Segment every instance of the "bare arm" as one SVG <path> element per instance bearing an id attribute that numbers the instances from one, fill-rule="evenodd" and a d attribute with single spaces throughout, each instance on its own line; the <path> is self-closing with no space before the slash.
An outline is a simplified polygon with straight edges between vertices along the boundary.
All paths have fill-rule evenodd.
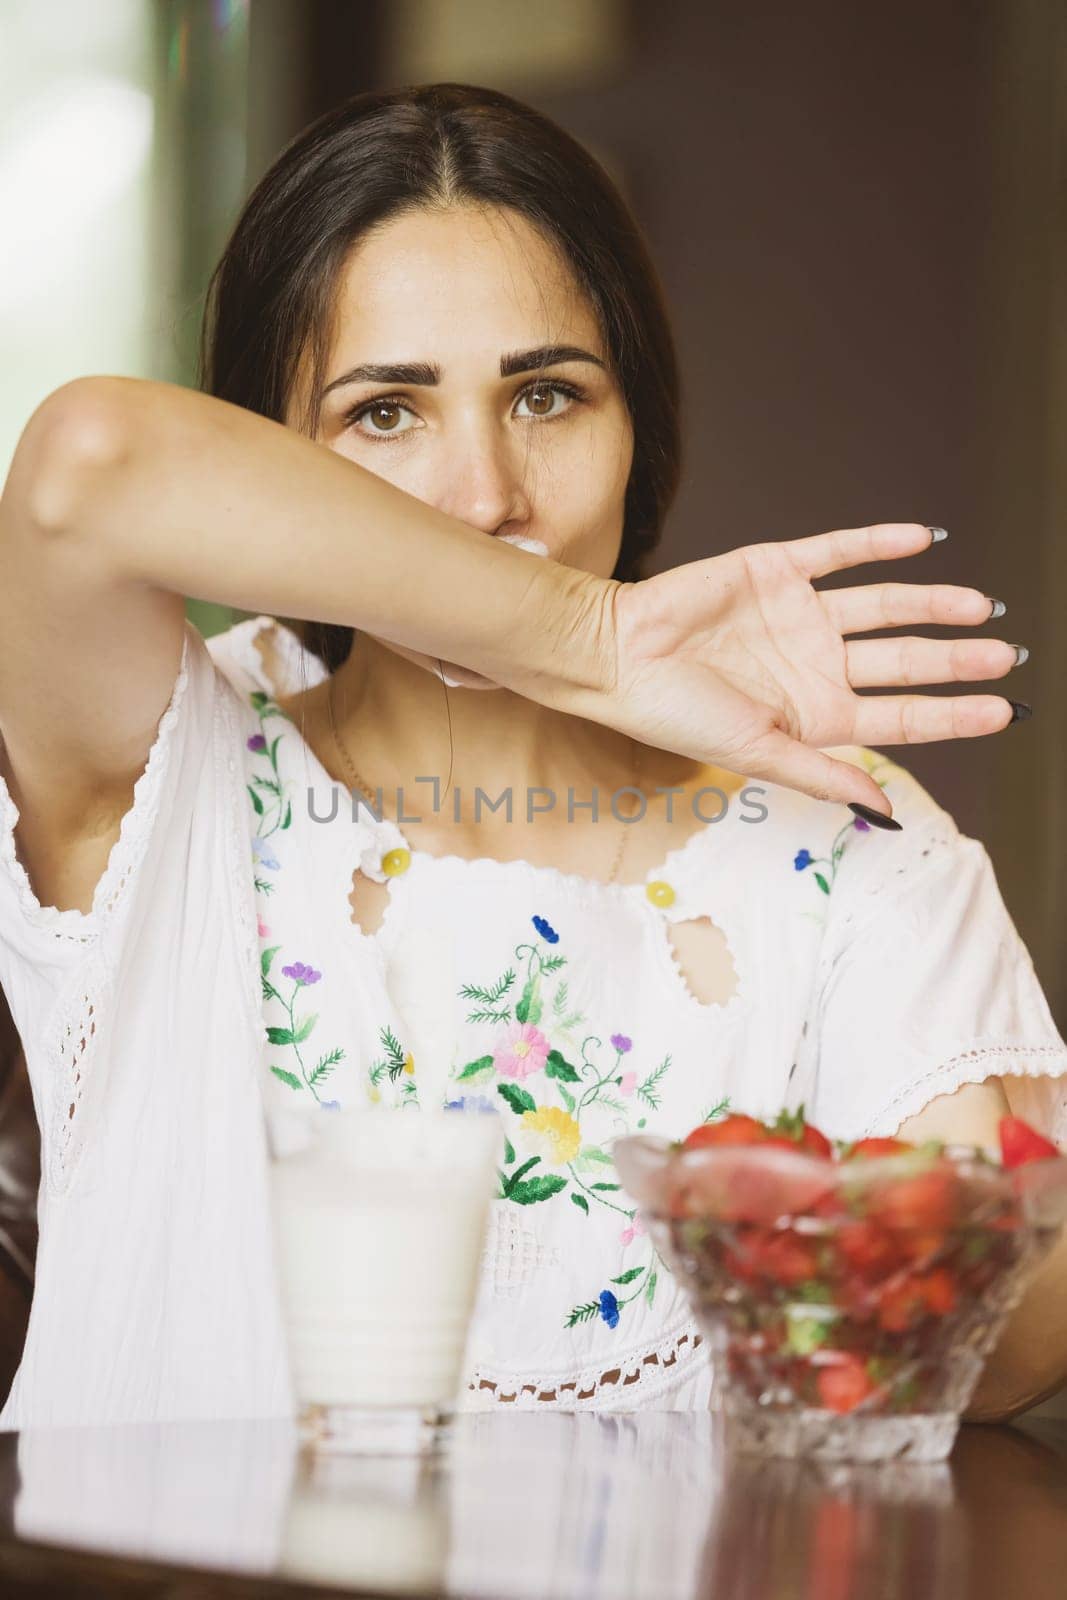
<path id="1" fill-rule="evenodd" d="M 93 892 L 174 684 L 182 648 L 185 603 L 179 594 L 117 579 L 103 554 L 43 519 L 55 508 L 50 496 L 61 438 L 64 471 L 80 478 L 115 448 L 110 419 L 87 403 L 87 389 L 57 391 L 32 415 L 18 443 L 0 502 L 0 769 L 19 811 L 17 849 L 41 903 L 88 910 Z"/>
<path id="2" fill-rule="evenodd" d="M 554 679 L 573 669 L 575 681 L 600 682 L 601 666 L 588 636 L 568 633 L 569 669 L 559 662 L 545 626 L 563 622 L 570 608 L 549 600 L 585 587 L 604 590 L 604 581 L 504 545 L 397 488 L 369 470 L 283 425 L 231 404 L 176 385 L 124 378 L 92 378 L 56 391 L 55 401 L 85 385 L 85 403 L 101 409 L 118 445 L 91 471 L 60 473 L 44 520 L 67 532 L 69 540 L 102 553 L 117 580 L 255 611 L 350 625 L 428 653 L 499 668 L 519 655 Z"/>
<path id="3" fill-rule="evenodd" d="M 827 747 L 981 735 L 1005 727 L 1010 706 L 991 695 L 856 697 L 850 687 L 1003 676 L 1014 663 L 1014 649 L 998 640 L 844 641 L 842 635 L 913 620 L 974 626 L 988 620 L 989 601 L 973 588 L 882 584 L 818 594 L 810 579 L 867 562 L 916 555 L 930 546 L 931 531 L 916 524 L 883 524 L 732 551 L 630 585 L 596 577 L 487 537 L 288 427 L 181 386 L 117 377 L 93 377 L 63 385 L 29 419 L 0 504 L 0 727 L 4 772 L 21 812 L 20 846 L 29 872 L 74 893 L 61 874 L 78 849 L 93 854 L 117 830 L 177 674 L 185 594 L 257 611 L 352 625 L 397 643 L 468 666 L 516 692 L 686 756 L 789 785 L 820 799 L 863 803 L 886 815 L 885 795 L 866 773 L 827 754 Z"/>
<path id="4" fill-rule="evenodd" d="M 572 671 L 577 685 L 597 682 L 596 626 L 575 625 L 594 616 L 597 601 L 581 604 L 582 586 L 605 590 L 603 582 L 497 542 L 416 500 L 360 466 L 284 427 L 241 408 L 175 385 L 109 377 L 76 380 L 54 392 L 31 417 L 17 448 L 0 503 L 0 768 L 20 811 L 18 849 L 40 899 L 86 910 L 174 685 L 181 654 L 185 594 L 259 611 L 345 623 L 488 671 L 518 657 L 555 687 Z"/>

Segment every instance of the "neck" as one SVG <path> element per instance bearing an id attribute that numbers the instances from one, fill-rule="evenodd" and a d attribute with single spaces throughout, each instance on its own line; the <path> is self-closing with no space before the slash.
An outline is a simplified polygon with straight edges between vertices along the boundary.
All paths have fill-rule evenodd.
<path id="1" fill-rule="evenodd" d="M 438 677 L 367 634 L 357 634 L 350 657 L 333 676 L 330 695 L 337 732 L 351 764 L 372 793 L 380 787 L 387 812 L 391 809 L 398 786 L 404 786 L 406 811 L 424 813 L 431 808 L 435 787 L 415 779 L 437 779 L 441 805 L 452 811 L 451 791 L 461 787 L 463 815 L 473 815 L 474 790 L 479 787 L 491 800 L 510 786 L 518 813 L 525 813 L 526 788 L 543 787 L 556 795 L 556 809 L 567 806 L 567 787 L 573 787 L 575 803 L 590 799 L 593 786 L 600 788 L 600 806 L 606 808 L 612 789 L 632 783 L 634 742 L 614 730 L 559 713 L 503 688 L 475 689 L 445 686 Z"/>

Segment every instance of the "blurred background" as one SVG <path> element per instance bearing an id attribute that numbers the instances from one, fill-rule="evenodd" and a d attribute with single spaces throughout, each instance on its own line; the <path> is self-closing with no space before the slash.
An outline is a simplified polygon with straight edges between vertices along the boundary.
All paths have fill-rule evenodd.
<path id="1" fill-rule="evenodd" d="M 290 138 L 310 120 L 358 90 L 448 79 L 491 85 L 535 104 L 588 145 L 620 185 L 648 236 L 672 313 L 683 376 L 688 464 L 655 569 L 752 542 L 892 519 L 945 525 L 950 541 L 911 561 L 867 567 L 836 581 L 962 582 L 1006 601 L 1007 616 L 983 632 L 1030 646 L 1031 661 L 994 689 L 1033 704 L 1033 719 L 989 738 L 890 750 L 992 854 L 1004 898 L 1031 953 L 1061 1031 L 1066 1031 L 1067 763 L 1067 275 L 1067 10 L 1060 0 L 899 0 L 892 8 L 835 0 L 790 4 L 681 0 L 655 7 L 621 0 L 206 0 L 3 0 L 0 63 L 0 329 L 6 372 L 0 399 L 0 472 L 31 410 L 55 387 L 78 374 L 116 372 L 192 384 L 204 288 L 246 194 Z M 207 634 L 243 615 L 192 600 L 188 612 Z"/>

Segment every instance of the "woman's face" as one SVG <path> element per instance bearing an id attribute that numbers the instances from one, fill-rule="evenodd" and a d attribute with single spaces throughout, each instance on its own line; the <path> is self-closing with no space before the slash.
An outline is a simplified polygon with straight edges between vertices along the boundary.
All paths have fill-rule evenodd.
<path id="1" fill-rule="evenodd" d="M 411 494 L 493 537 L 515 541 L 564 564 L 607 578 L 618 559 L 633 448 L 632 425 L 593 312 L 555 249 L 524 219 L 509 210 L 463 206 L 443 211 L 417 211 L 392 220 L 355 247 L 340 277 L 335 338 L 329 358 L 318 440 Z M 450 682 L 472 687 L 492 686 L 480 676 L 450 665 Z M 389 646 L 437 675 L 437 664 L 419 653 Z"/>

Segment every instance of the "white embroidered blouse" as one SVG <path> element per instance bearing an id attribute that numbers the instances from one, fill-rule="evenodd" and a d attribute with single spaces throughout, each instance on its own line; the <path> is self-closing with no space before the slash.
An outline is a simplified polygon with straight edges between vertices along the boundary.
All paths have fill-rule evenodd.
<path id="1" fill-rule="evenodd" d="M 187 622 L 180 674 L 89 913 L 40 906 L 15 851 L 16 808 L 0 779 L 0 978 L 23 1042 L 43 1144 L 36 1285 L 25 1350 L 0 1426 L 286 1415 L 293 1411 L 269 1220 L 263 1111 L 274 1104 L 311 1104 L 488 1102 L 505 1118 L 506 1158 L 485 1252 L 464 1397 L 470 1407 L 703 1408 L 711 1393 L 706 1354 L 683 1297 L 614 1176 L 610 1142 L 628 1129 L 681 1134 L 719 1105 L 764 1115 L 800 1102 L 832 1137 L 891 1132 L 934 1097 L 998 1074 L 1014 1108 L 1056 1139 L 1067 1140 L 1067 1051 L 980 842 L 966 837 L 907 770 L 864 746 L 838 752 L 868 769 L 889 794 L 904 831 L 869 830 L 847 812 L 771 784 L 752 785 L 638 882 L 605 884 L 523 862 L 434 856 L 362 805 L 330 777 L 275 699 L 325 675 L 291 631 L 261 616 L 207 641 Z M 724 1004 L 697 1000 L 674 953 L 670 925 L 705 916 L 724 933 L 739 982 Z M 367 934 L 352 919 L 349 896 L 356 867 L 389 888 L 382 925 Z M 284 681 L 269 682 L 254 639 L 271 625 Z"/>

